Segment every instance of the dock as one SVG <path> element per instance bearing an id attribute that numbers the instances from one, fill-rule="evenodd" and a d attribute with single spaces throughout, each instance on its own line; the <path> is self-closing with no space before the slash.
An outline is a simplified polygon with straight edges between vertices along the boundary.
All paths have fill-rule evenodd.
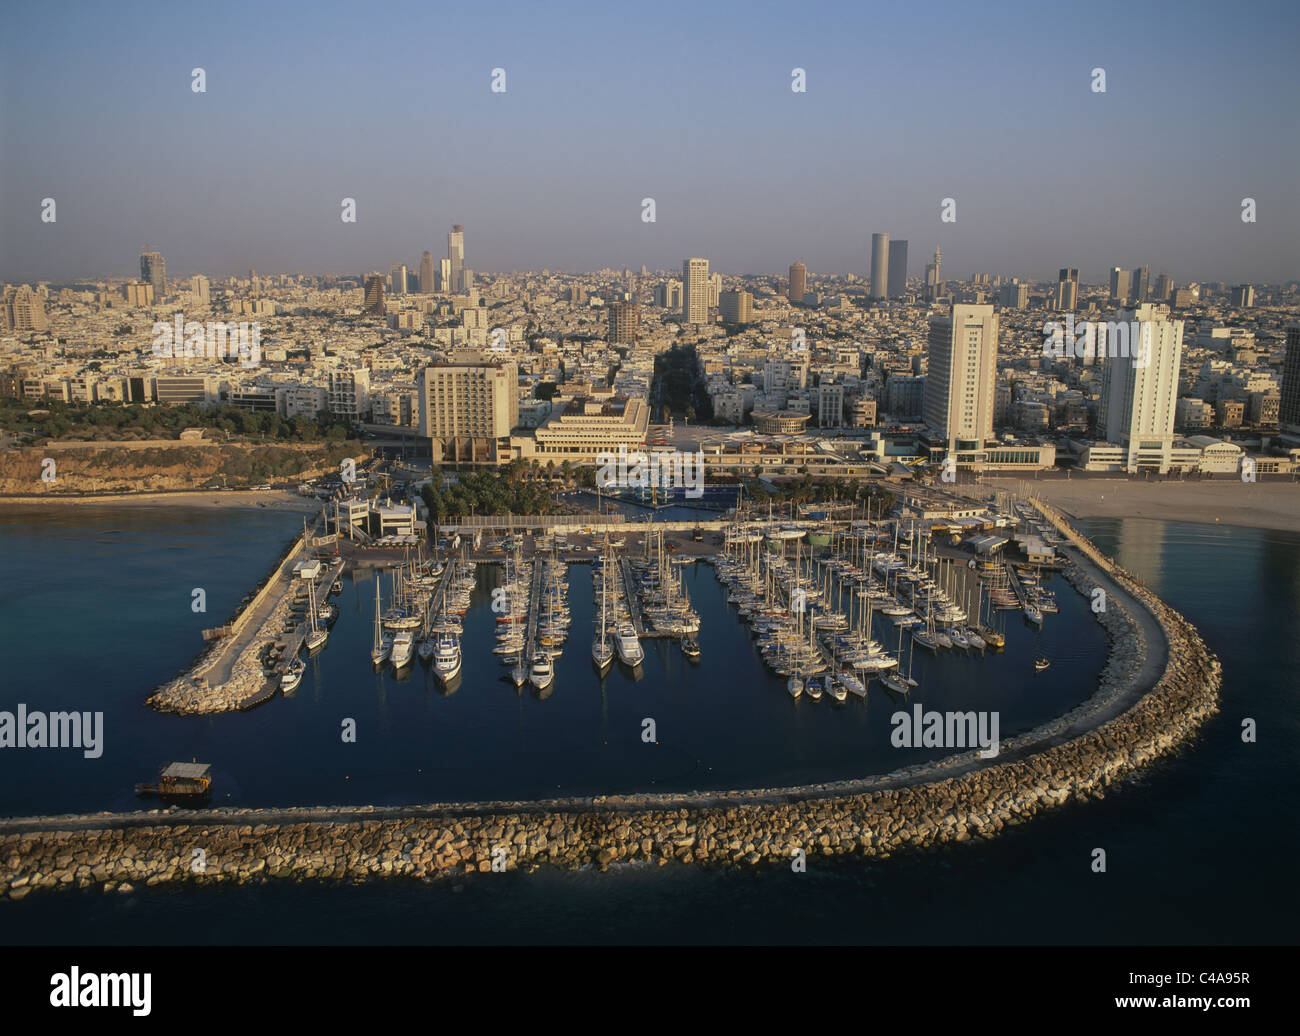
<path id="1" fill-rule="evenodd" d="M 629 559 L 625 557 L 618 557 L 618 564 L 619 577 L 622 583 L 622 590 L 624 598 L 627 603 L 631 617 L 631 623 L 638 638 L 660 635 L 646 631 L 642 616 L 640 596 L 637 589 L 638 583 L 634 576 Z"/>
<path id="2" fill-rule="evenodd" d="M 536 650 L 537 623 L 541 600 L 541 590 L 545 566 L 545 559 L 540 556 L 534 560 L 528 606 L 526 636 L 525 642 L 527 657 L 531 660 Z"/>
<path id="3" fill-rule="evenodd" d="M 274 668 L 276 674 L 283 674 L 300 652 L 310 629 L 310 622 L 306 619 L 298 623 L 294 630 L 277 637 L 276 646 L 279 650 L 279 659 Z M 341 574 L 346 563 L 341 557 L 334 560 L 326 570 L 312 582 L 312 592 L 319 598 L 321 586 L 328 595 L 328 589 Z M 289 592 L 294 592 L 294 586 L 290 583 Z"/>

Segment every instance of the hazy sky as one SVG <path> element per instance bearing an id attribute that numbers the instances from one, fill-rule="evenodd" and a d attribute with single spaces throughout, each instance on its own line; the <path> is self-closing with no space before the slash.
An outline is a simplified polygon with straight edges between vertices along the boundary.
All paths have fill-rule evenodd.
<path id="1" fill-rule="evenodd" d="M 354 273 L 443 254 L 450 224 L 466 225 L 466 264 L 477 270 L 673 267 L 698 254 L 726 273 L 781 273 L 798 258 L 814 273 L 867 272 L 873 230 L 908 239 L 913 276 L 939 243 L 947 276 L 984 272 L 1046 278 L 1068 264 L 1096 283 L 1110 266 L 1148 265 L 1175 278 L 1265 282 L 1300 278 L 1299 4 L 1166 3 L 1019 4 L 926 2 L 884 8 L 860 2 L 450 3 L 67 4 L 41 1 L 9 10 L 0 54 L 0 279 L 61 280 L 138 273 L 138 253 L 146 242 L 164 253 L 169 275 L 269 272 Z M 1257 199 L 1258 222 L 1241 222 L 1241 198 Z M 340 221 L 342 198 L 357 199 L 357 223 Z M 206 69 L 207 93 L 191 92 L 191 68 Z M 956 223 L 940 223 L 942 198 L 956 199 Z M 1090 71 L 1105 67 L 1107 93 L 1092 93 Z M 792 68 L 806 69 L 807 93 L 791 92 Z M 44 197 L 57 200 L 57 223 L 40 221 Z M 493 68 L 506 69 L 506 93 L 490 91 Z M 655 198 L 657 222 L 641 222 L 643 197 Z"/>

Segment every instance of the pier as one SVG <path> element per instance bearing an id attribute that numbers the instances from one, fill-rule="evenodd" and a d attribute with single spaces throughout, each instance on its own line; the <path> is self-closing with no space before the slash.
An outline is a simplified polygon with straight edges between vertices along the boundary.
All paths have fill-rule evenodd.
<path id="1" fill-rule="evenodd" d="M 642 616 L 640 596 L 637 588 L 638 584 L 634 577 L 629 559 L 625 557 L 619 557 L 618 571 L 622 586 L 623 594 L 628 606 L 632 625 L 638 637 L 657 636 L 663 635 L 655 632 L 647 632 Z"/>
<path id="2" fill-rule="evenodd" d="M 525 641 L 527 656 L 531 661 L 537 647 L 536 639 L 538 617 L 540 610 L 542 585 L 545 568 L 545 559 L 539 557 L 534 561 L 528 605 L 526 635 Z"/>

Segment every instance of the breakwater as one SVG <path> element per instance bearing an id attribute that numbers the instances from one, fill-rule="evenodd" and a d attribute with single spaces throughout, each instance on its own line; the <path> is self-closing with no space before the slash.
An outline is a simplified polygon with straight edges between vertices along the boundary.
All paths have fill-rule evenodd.
<path id="1" fill-rule="evenodd" d="M 17 899 L 36 888 L 301 878 L 360 879 L 377 876 L 433 878 L 469 872 L 626 863 L 786 864 L 798 850 L 811 857 L 844 854 L 880 856 L 916 847 L 986 837 L 1072 799 L 1088 799 L 1184 741 L 1217 707 L 1219 665 L 1188 623 L 1045 509 L 1071 542 L 1065 576 L 1086 595 L 1098 586 L 1106 591 L 1106 608 L 1096 616 L 1110 635 L 1111 651 L 1096 695 L 1069 713 L 1005 743 L 998 758 L 983 761 L 971 753 L 860 780 L 801 787 L 715 793 L 444 805 L 405 809 L 225 810 L 24 819 L 0 823 L 0 890 Z"/>

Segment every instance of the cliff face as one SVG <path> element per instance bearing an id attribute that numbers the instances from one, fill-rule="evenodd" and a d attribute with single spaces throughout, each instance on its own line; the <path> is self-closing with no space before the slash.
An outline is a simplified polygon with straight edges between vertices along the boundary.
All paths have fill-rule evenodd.
<path id="1" fill-rule="evenodd" d="M 343 457 L 358 457 L 357 444 L 222 444 L 165 442 L 148 444 L 55 444 L 25 448 L 0 454 L 0 495 L 32 496 L 201 489 L 213 483 L 237 488 L 274 480 L 306 478 L 337 472 Z"/>

